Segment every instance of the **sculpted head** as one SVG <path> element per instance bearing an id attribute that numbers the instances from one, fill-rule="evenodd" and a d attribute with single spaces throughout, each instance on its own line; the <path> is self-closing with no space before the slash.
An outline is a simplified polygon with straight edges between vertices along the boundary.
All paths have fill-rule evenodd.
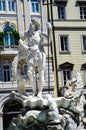
<path id="1" fill-rule="evenodd" d="M 34 31 L 40 30 L 41 25 L 40 24 L 40 20 L 39 19 L 34 17 L 34 18 L 31 19 L 31 21 L 30 28 Z"/>

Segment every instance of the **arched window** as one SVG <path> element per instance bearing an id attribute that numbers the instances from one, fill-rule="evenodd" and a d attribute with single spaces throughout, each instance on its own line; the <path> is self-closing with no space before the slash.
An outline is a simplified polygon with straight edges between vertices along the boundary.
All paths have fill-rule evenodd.
<path id="1" fill-rule="evenodd" d="M 4 45 L 8 46 L 13 45 L 15 45 L 15 41 L 14 36 L 12 33 L 12 32 L 14 29 L 12 27 L 8 26 L 6 26 L 3 30 L 5 34 L 4 37 Z"/>
<path id="2" fill-rule="evenodd" d="M 10 100 L 4 104 L 3 111 L 3 130 L 6 130 L 8 128 L 11 121 L 15 116 L 16 118 L 18 114 L 21 114 L 21 111 L 23 107 L 21 103 L 21 102 L 15 100 L 15 99 L 11 99 L 13 100 Z"/>
<path id="3" fill-rule="evenodd" d="M 63 86 L 66 85 L 67 80 L 71 80 L 73 67 L 74 65 L 70 63 L 66 62 L 60 65 L 59 66 L 59 70 L 62 71 L 62 76 Z"/>

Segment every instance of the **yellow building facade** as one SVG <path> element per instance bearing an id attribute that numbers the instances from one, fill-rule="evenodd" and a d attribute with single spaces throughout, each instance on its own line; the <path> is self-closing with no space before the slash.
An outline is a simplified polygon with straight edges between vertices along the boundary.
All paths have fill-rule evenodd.
<path id="1" fill-rule="evenodd" d="M 54 66 L 57 65 L 55 69 L 56 69 L 55 74 L 55 79 L 57 87 L 56 86 L 55 93 L 56 97 L 58 92 L 58 95 L 60 90 L 63 86 L 67 86 L 66 85 L 67 80 L 70 80 L 74 76 L 77 71 L 80 71 L 82 78 L 84 87 L 86 84 L 86 0 L 55 0 L 53 3 L 52 10 L 51 14 L 53 15 L 53 21 L 51 18 L 51 20 L 53 23 L 53 27 L 54 31 L 53 33 L 54 37 L 54 41 L 52 45 L 54 49 L 53 52 L 54 58 Z"/>

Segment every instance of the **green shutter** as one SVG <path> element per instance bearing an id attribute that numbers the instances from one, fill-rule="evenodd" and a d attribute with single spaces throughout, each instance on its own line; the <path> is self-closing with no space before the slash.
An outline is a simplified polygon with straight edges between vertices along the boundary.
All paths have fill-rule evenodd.
<path id="1" fill-rule="evenodd" d="M 19 41 L 20 37 L 19 32 L 18 33 L 15 29 L 13 32 L 13 33 L 15 41 L 15 45 L 19 45 Z"/>
<path id="2" fill-rule="evenodd" d="M 3 39 L 4 33 L 2 32 L 0 32 L 0 45 L 4 45 L 4 43 Z"/>

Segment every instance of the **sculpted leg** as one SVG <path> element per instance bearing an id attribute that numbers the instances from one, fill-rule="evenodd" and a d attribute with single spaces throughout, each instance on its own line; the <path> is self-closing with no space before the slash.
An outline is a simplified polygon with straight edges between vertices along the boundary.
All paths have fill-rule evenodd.
<path id="1" fill-rule="evenodd" d="M 26 96 L 27 95 L 25 89 L 25 82 L 22 78 L 21 82 L 20 80 L 18 86 L 19 93 L 21 96 L 24 95 Z"/>
<path id="2" fill-rule="evenodd" d="M 33 91 L 33 95 L 36 95 L 36 84 L 34 72 L 33 67 L 29 67 L 28 70 L 28 76 L 30 81 L 30 85 L 31 85 Z"/>
<path id="3" fill-rule="evenodd" d="M 40 71 L 42 72 L 39 72 L 39 76 L 38 85 L 38 97 L 41 97 L 42 95 L 42 91 L 44 84 L 44 71 Z"/>

